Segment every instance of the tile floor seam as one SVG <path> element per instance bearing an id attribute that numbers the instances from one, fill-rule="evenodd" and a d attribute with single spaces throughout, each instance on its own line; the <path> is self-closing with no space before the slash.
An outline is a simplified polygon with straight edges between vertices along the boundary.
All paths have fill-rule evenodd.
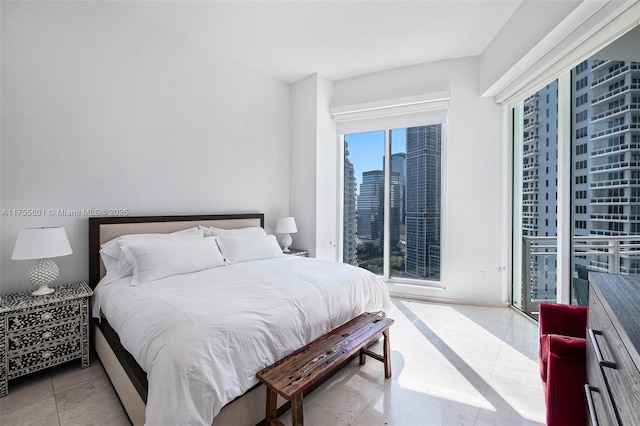
<path id="1" fill-rule="evenodd" d="M 58 401 L 56 393 L 54 392 L 53 396 L 56 408 L 56 415 L 58 420 L 58 424 L 59 426 L 63 426 L 62 421 L 60 417 L 60 410 L 58 406 Z M 52 386 L 53 388 L 53 383 Z"/>

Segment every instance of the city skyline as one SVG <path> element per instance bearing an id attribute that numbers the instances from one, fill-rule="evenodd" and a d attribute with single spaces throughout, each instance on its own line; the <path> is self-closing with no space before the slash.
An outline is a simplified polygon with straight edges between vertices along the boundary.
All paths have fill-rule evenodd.
<path id="1" fill-rule="evenodd" d="M 345 135 L 344 182 L 344 224 L 343 261 L 363 266 L 380 273 L 385 244 L 388 244 L 392 267 L 391 275 L 435 280 L 439 280 L 440 256 L 441 133 L 441 124 L 390 130 L 392 156 L 387 161 L 384 155 L 385 131 Z M 387 212 L 390 216 L 389 225 L 389 241 L 384 241 L 384 216 Z M 389 207 L 384 205 L 385 186 L 389 188 Z M 389 182 L 385 181 L 385 167 L 390 167 Z M 410 217 L 411 224 L 408 231 L 405 223 Z M 408 198 L 411 202 L 409 210 Z"/>
<path id="2" fill-rule="evenodd" d="M 344 135 L 345 142 L 349 144 L 349 149 L 352 156 L 359 159 L 358 165 L 354 165 L 354 171 L 358 188 L 362 181 L 362 172 L 372 170 L 383 170 L 384 146 L 384 130 L 373 131 L 348 134 Z M 406 128 L 400 128 L 398 129 L 391 129 L 392 139 L 404 141 L 406 137 Z M 392 154 L 403 152 L 404 147 L 402 143 L 392 144 Z"/>

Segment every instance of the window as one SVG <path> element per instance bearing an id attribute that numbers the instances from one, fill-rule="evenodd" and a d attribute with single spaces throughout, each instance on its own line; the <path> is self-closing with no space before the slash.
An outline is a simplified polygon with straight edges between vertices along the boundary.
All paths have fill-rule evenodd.
<path id="1" fill-rule="evenodd" d="M 524 207 L 530 207 L 530 211 L 535 213 L 523 214 L 518 228 L 514 230 L 514 253 L 528 253 L 522 261 L 519 274 L 514 279 L 514 284 L 518 279 L 522 285 L 513 287 L 513 304 L 526 312 L 532 312 L 540 300 L 553 300 L 555 296 L 556 270 L 553 251 L 544 247 L 557 233 L 556 177 L 558 152 L 557 147 L 557 82 L 553 81 L 531 96 L 525 99 L 518 110 L 514 112 L 514 123 L 518 123 L 518 130 L 523 129 L 521 133 L 514 132 L 514 147 L 516 166 L 520 181 L 514 184 L 514 207 L 517 212 L 525 212 Z M 522 122 L 524 117 L 519 115 L 519 111 L 534 111 L 527 116 L 540 124 L 526 135 Z M 532 166 L 544 172 L 543 176 L 538 177 L 529 184 L 524 172 Z M 537 150 L 539 141 L 544 147 Z M 547 266 L 541 274 L 543 265 Z M 531 108 L 537 104 L 538 109 Z"/>
<path id="2" fill-rule="evenodd" d="M 582 89 L 587 86 L 588 81 L 586 76 L 576 81 L 576 91 Z"/>
<path id="3" fill-rule="evenodd" d="M 390 281 L 407 282 L 423 285 L 440 285 L 441 273 L 441 201 L 443 181 L 442 156 L 449 95 L 447 91 L 408 99 L 402 98 L 383 101 L 387 106 L 380 106 L 381 102 L 333 108 L 332 113 L 336 130 L 344 152 L 342 167 L 342 235 L 340 248 L 344 262 L 368 269 Z"/>
<path id="4" fill-rule="evenodd" d="M 583 61 L 583 62 L 576 66 L 576 73 L 579 74 L 587 70 L 588 68 L 588 61 Z"/>
<path id="5" fill-rule="evenodd" d="M 388 277 L 440 281 L 441 167 L 442 124 L 435 124 L 380 131 L 346 134 L 344 138 L 344 153 L 343 261 L 362 267 L 380 275 L 385 275 L 385 262 L 388 266 Z M 391 153 L 387 159 L 385 152 Z"/>
<path id="6" fill-rule="evenodd" d="M 578 123 L 587 120 L 587 113 L 588 111 L 584 110 L 586 111 L 582 111 L 576 114 L 576 123 Z"/>
<path id="7" fill-rule="evenodd" d="M 588 102 L 588 95 L 585 93 L 581 95 L 576 97 L 575 103 L 576 107 L 580 106 Z"/>
<path id="8" fill-rule="evenodd" d="M 558 97 L 556 123 L 561 123 L 555 134 L 551 116 L 539 121 L 538 128 L 548 130 L 548 137 L 556 140 L 557 155 L 556 170 L 556 197 L 561 194 L 556 206 L 558 214 L 555 222 L 561 224 L 560 232 L 555 236 L 552 224 L 553 215 L 548 215 L 545 201 L 544 214 L 538 215 L 545 227 L 528 228 L 522 224 L 537 223 L 538 216 L 530 215 L 526 223 L 519 216 L 522 183 L 520 179 L 522 145 L 530 141 L 520 135 L 522 111 L 531 99 L 553 99 L 547 91 L 548 86 L 522 101 L 515 99 L 512 108 L 514 166 L 513 291 L 513 305 L 535 317 L 539 302 L 547 297 L 561 303 L 586 304 L 579 289 L 585 284 L 589 270 L 625 274 L 640 274 L 639 240 L 634 239 L 640 232 L 640 114 L 637 109 L 640 87 L 633 82 L 638 76 L 640 63 L 614 60 L 610 54 L 603 60 L 597 55 L 582 62 L 572 70 L 567 70 L 558 78 L 558 89 L 562 96 Z M 541 260 L 548 257 L 557 259 L 557 276 L 551 277 L 541 271 Z M 540 153 L 537 158 L 528 155 L 529 162 L 548 163 L 553 161 Z"/>

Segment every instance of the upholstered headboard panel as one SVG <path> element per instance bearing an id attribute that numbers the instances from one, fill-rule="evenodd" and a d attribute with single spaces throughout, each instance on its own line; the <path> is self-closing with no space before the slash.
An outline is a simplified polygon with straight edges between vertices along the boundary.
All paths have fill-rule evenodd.
<path id="1" fill-rule="evenodd" d="M 206 226 L 214 226 L 219 228 L 228 229 L 256 226 L 264 227 L 264 215 L 260 213 L 252 213 L 250 214 L 200 215 L 176 216 L 150 216 L 128 217 L 101 217 L 89 218 L 89 285 L 93 289 L 106 272 L 99 253 L 100 248 L 102 244 L 122 235 L 148 233 L 169 233 L 199 225 Z"/>

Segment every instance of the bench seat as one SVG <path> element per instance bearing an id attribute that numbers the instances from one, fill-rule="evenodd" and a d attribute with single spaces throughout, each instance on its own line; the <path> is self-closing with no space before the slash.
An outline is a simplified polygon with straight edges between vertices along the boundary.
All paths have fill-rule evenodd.
<path id="1" fill-rule="evenodd" d="M 303 426 L 303 411 L 302 402 L 303 392 L 325 378 L 349 358 L 359 352 L 361 366 L 365 361 L 367 355 L 384 363 L 385 378 L 391 378 L 391 366 L 389 332 L 389 328 L 395 320 L 383 316 L 377 313 L 364 313 L 336 328 L 257 373 L 257 378 L 267 386 L 266 425 L 282 425 L 277 419 L 276 408 L 277 394 L 291 402 L 292 418 L 292 426 Z M 383 350 L 382 356 L 367 349 L 367 344 L 384 335 Z"/>

